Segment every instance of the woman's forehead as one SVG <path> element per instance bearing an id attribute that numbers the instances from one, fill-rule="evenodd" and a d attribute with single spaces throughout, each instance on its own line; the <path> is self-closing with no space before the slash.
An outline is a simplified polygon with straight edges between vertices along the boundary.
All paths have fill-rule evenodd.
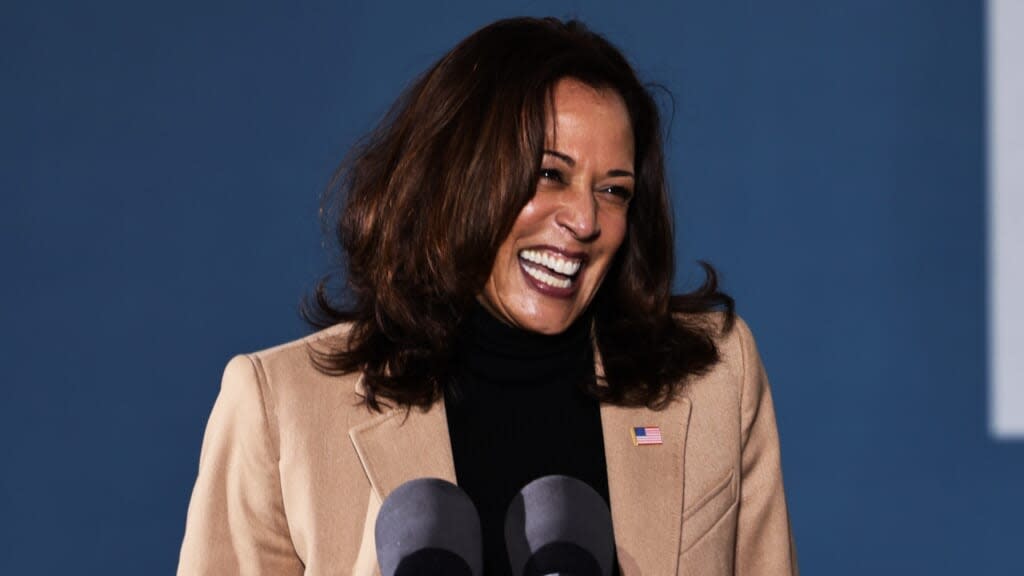
<path id="1" fill-rule="evenodd" d="M 608 161 L 620 163 L 628 161 L 631 168 L 634 148 L 633 135 L 630 119 L 624 100 L 616 91 L 609 89 L 598 89 L 574 79 L 563 79 L 553 88 L 551 103 L 552 109 L 547 116 L 545 139 L 545 149 L 558 152 L 573 159 L 580 154 L 599 155 Z"/>

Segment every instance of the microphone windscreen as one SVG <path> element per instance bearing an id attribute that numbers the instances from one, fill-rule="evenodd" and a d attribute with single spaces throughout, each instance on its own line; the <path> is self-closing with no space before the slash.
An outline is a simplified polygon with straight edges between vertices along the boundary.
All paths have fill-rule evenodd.
<path id="1" fill-rule="evenodd" d="M 421 478 L 404 483 L 394 490 L 383 502 L 376 521 L 375 536 L 378 561 L 382 576 L 430 576 L 434 575 L 457 576 L 483 576 L 482 543 L 479 516 L 470 498 L 460 488 L 444 480 L 433 478 Z"/>
<path id="2" fill-rule="evenodd" d="M 589 485 L 573 477 L 555 475 L 543 477 L 533 481 L 523 488 L 512 501 L 507 512 L 505 525 L 506 545 L 514 576 L 541 576 L 549 574 L 571 574 L 575 576 L 611 576 L 614 564 L 614 537 L 609 509 L 603 498 Z"/>

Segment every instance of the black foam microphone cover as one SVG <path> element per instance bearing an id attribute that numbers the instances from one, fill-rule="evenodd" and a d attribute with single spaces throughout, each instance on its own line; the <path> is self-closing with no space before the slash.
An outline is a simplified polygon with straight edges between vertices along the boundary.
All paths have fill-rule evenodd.
<path id="1" fill-rule="evenodd" d="M 507 512 L 505 525 L 506 545 L 514 576 L 545 576 L 551 574 L 578 576 L 612 576 L 615 546 L 610 512 L 603 498 L 592 488 L 580 480 L 567 476 L 554 475 L 542 477 L 526 485 L 512 501 Z"/>
<path id="2" fill-rule="evenodd" d="M 471 500 L 460 488 L 444 480 L 433 478 L 421 478 L 404 483 L 394 490 L 383 502 L 376 521 L 375 536 L 378 562 L 382 576 L 483 576 L 482 542 L 479 516 Z"/>

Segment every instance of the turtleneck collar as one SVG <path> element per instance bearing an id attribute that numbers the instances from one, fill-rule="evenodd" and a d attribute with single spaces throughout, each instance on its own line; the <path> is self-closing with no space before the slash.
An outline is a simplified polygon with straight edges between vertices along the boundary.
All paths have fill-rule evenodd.
<path id="1" fill-rule="evenodd" d="M 593 373 L 593 363 L 591 333 L 592 320 L 590 313 L 584 313 L 564 332 L 552 335 L 539 334 L 509 325 L 495 317 L 479 303 L 475 303 L 463 320 L 456 346 L 456 363 L 470 372 L 474 377 L 495 382 L 528 384 L 550 382 L 553 377 L 578 375 L 582 370 L 584 374 Z"/>

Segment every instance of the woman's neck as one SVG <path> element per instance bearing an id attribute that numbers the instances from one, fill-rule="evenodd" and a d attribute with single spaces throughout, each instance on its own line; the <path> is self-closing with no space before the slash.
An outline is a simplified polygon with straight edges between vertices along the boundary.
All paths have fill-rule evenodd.
<path id="1" fill-rule="evenodd" d="M 476 377 L 495 382 L 519 382 L 524 384 L 547 381 L 554 375 L 577 372 L 582 368 L 593 371 L 591 332 L 591 317 L 585 313 L 562 333 L 551 335 L 540 334 L 524 330 L 505 323 L 494 316 L 478 302 L 466 313 L 458 336 L 455 361 L 461 367 L 467 369 Z"/>

